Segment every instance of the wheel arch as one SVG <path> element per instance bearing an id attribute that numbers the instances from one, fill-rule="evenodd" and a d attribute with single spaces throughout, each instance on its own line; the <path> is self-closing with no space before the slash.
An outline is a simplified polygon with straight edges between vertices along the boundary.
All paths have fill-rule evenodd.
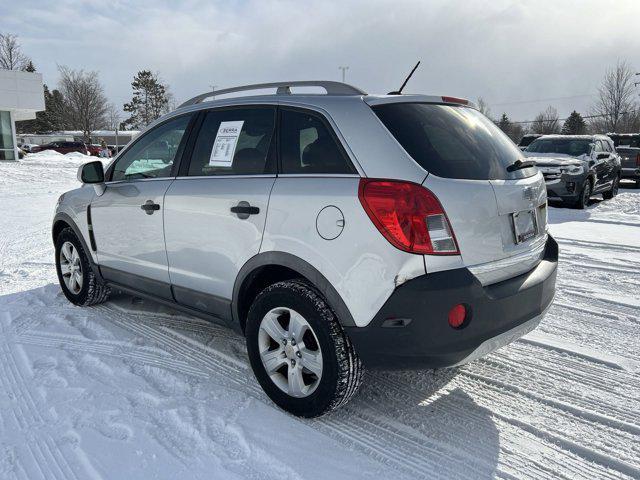
<path id="1" fill-rule="evenodd" d="M 318 290 L 324 297 L 337 316 L 342 326 L 356 326 L 354 319 L 342 298 L 333 285 L 313 266 L 304 260 L 296 256 L 285 252 L 272 251 L 256 255 L 246 262 L 239 272 L 234 285 L 232 304 L 231 308 L 233 321 L 240 331 L 244 332 L 248 310 L 253 300 L 262 289 L 272 283 L 293 278 L 303 278 Z"/>
<path id="2" fill-rule="evenodd" d="M 86 242 L 84 237 L 82 234 L 80 229 L 73 219 L 67 214 L 59 211 L 54 217 L 52 224 L 52 238 L 54 245 L 60 232 L 66 228 L 71 228 L 81 243 L 83 248 L 85 251 L 93 272 L 101 280 L 102 276 L 97 265 L 92 257 L 91 250 Z"/>

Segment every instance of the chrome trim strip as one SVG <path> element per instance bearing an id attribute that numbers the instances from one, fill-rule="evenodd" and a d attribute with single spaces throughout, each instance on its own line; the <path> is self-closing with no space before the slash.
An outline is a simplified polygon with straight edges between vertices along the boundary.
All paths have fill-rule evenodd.
<path id="1" fill-rule="evenodd" d="M 535 240 L 530 249 L 524 252 L 499 260 L 466 267 L 478 279 L 483 286 L 489 285 L 513 277 L 531 270 L 542 260 L 548 237 L 546 233 Z M 496 271 L 498 275 L 491 275 Z"/>

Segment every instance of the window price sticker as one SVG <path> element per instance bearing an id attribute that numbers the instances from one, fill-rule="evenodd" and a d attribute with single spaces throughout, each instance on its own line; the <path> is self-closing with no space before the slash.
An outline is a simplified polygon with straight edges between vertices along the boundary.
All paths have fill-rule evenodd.
<path id="1" fill-rule="evenodd" d="M 232 121 L 230 122 L 221 122 L 211 152 L 209 163 L 210 166 L 219 167 L 231 167 L 239 136 L 245 121 Z"/>

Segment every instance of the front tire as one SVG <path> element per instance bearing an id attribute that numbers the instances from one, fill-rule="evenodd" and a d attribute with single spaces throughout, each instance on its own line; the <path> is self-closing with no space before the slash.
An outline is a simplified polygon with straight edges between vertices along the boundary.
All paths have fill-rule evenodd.
<path id="1" fill-rule="evenodd" d="M 606 192 L 603 192 L 603 197 L 606 201 L 607 200 L 614 198 L 618 193 L 619 187 L 619 179 L 617 176 L 613 181 L 613 182 L 612 186 L 610 190 Z"/>
<path id="2" fill-rule="evenodd" d="M 325 414 L 346 404 L 356 393 L 362 381 L 364 370 L 352 344 L 339 323 L 336 316 L 320 293 L 303 280 L 289 280 L 276 283 L 268 287 L 257 296 L 249 310 L 246 327 L 247 348 L 252 369 L 259 383 L 269 398 L 281 408 L 297 416 L 310 418 Z"/>
<path id="3" fill-rule="evenodd" d="M 106 301 L 110 293 L 109 287 L 104 284 L 95 274 L 82 244 L 72 229 L 69 227 L 62 230 L 56 239 L 55 250 L 56 270 L 61 288 L 66 298 L 72 303 L 79 306 L 89 306 Z"/>
<path id="4" fill-rule="evenodd" d="M 585 209 L 588 205 L 591 196 L 592 188 L 591 181 L 587 180 L 584 185 L 576 202 L 575 207 L 579 209 Z"/>

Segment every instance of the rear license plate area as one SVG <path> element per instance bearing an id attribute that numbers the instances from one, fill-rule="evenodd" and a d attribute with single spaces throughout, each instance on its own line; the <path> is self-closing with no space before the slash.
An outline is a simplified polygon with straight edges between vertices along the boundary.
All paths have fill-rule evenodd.
<path id="1" fill-rule="evenodd" d="M 515 243 L 518 244 L 522 243 L 536 236 L 538 232 L 537 218 L 535 210 L 524 210 L 526 211 L 517 212 L 512 214 L 512 221 Z"/>

